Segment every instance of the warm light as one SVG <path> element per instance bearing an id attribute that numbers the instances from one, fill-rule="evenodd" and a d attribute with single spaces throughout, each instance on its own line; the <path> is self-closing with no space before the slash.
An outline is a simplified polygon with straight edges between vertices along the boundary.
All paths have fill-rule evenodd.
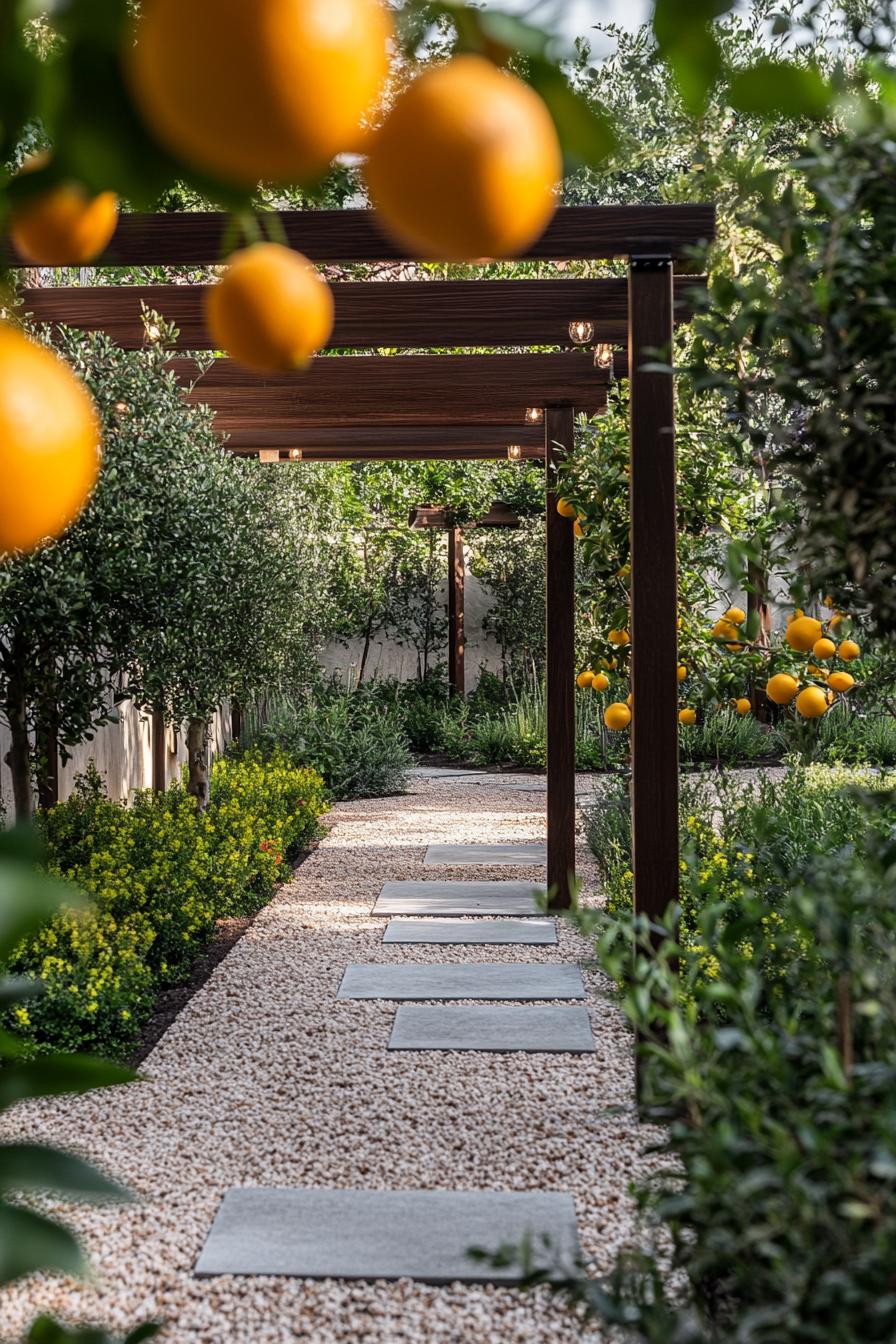
<path id="1" fill-rule="evenodd" d="M 151 323 L 146 326 L 146 335 L 150 342 L 155 343 L 161 340 L 162 332 L 159 326 L 155 323 Z"/>
<path id="2" fill-rule="evenodd" d="M 594 334 L 594 326 L 593 322 L 582 320 L 572 321 L 569 325 L 569 335 L 571 340 L 577 344 L 587 344 L 592 341 Z"/>
<path id="3" fill-rule="evenodd" d="M 525 422 L 528 424 L 539 424 L 543 423 L 544 417 L 544 412 L 542 407 L 528 407 L 525 413 Z"/>
<path id="4" fill-rule="evenodd" d="M 522 455 L 522 446 L 518 444 L 510 444 L 507 448 L 507 455 L 509 460 L 516 461 L 521 459 Z"/>
<path id="5" fill-rule="evenodd" d="M 114 410 L 119 416 L 123 416 L 129 414 L 130 408 L 126 402 L 122 401 L 117 401 L 114 406 Z"/>
<path id="6" fill-rule="evenodd" d="M 613 349 L 611 345 L 607 343 L 600 343 L 594 346 L 594 361 L 595 367 L 606 370 L 612 369 L 613 363 Z"/>
<path id="7" fill-rule="evenodd" d="M 280 461 L 280 453 L 278 449 L 260 449 L 258 455 L 259 461 L 263 463 L 276 463 Z"/>
<path id="8" fill-rule="evenodd" d="M 291 460 L 297 461 L 302 459 L 302 449 L 298 447 L 290 448 L 289 456 Z"/>

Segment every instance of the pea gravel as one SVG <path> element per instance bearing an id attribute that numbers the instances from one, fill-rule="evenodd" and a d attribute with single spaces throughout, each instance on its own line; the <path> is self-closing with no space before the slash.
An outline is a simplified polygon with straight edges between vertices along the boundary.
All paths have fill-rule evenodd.
<path id="1" fill-rule="evenodd" d="M 604 1272 L 634 1232 L 627 1186 L 645 1167 L 642 1149 L 655 1135 L 634 1117 L 631 1039 L 599 976 L 584 970 L 597 1052 L 590 1056 L 385 1053 L 396 1005 L 377 1001 L 336 1001 L 336 992 L 348 962 L 588 962 L 589 946 L 561 920 L 557 947 L 383 945 L 384 918 L 370 916 L 373 899 L 385 880 L 422 878 L 426 844 L 535 841 L 544 838 L 544 781 L 504 775 L 447 776 L 417 771 L 407 796 L 340 804 L 331 812 L 329 834 L 198 991 L 143 1064 L 141 1082 L 87 1096 L 31 1103 L 7 1115 L 3 1137 L 24 1135 L 82 1151 L 136 1192 L 138 1203 L 119 1207 L 49 1206 L 81 1231 L 95 1274 L 87 1285 L 59 1277 L 33 1278 L 0 1294 L 0 1339 L 9 1344 L 39 1311 L 123 1330 L 146 1318 L 166 1322 L 162 1338 L 174 1344 L 342 1343 L 511 1344 L 609 1340 L 613 1335 L 578 1320 L 544 1289 L 526 1293 L 507 1287 L 293 1280 L 264 1277 L 195 1279 L 191 1272 L 221 1197 L 230 1186 L 301 1186 L 387 1189 L 422 1188 L 569 1191 L 575 1198 L 581 1244 L 592 1272 Z M 539 880 L 542 869 L 504 867 L 474 871 L 481 878 Z M 580 841 L 578 862 L 587 887 L 594 882 L 589 853 Z M 467 868 L 439 870 L 438 877 L 470 879 Z"/>

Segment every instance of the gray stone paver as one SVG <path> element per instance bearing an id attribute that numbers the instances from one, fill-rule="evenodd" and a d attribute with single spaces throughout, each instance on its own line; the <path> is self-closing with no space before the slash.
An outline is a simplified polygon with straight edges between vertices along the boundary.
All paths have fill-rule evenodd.
<path id="1" fill-rule="evenodd" d="M 236 1188 L 225 1194 L 196 1266 L 196 1275 L 289 1275 L 301 1278 L 388 1280 L 407 1278 L 428 1283 L 514 1283 L 522 1276 L 518 1266 L 493 1267 L 467 1255 L 472 1246 L 494 1251 L 506 1244 L 518 1245 L 528 1235 L 545 1268 L 558 1276 L 574 1262 L 578 1246 L 573 1196 L 561 1193 L 470 1191 Z M 540 1249 L 543 1236 L 550 1238 L 550 1250 Z"/>
<path id="2" fill-rule="evenodd" d="M 429 844 L 424 857 L 424 866 L 451 866 L 472 865 L 485 867 L 502 866 L 543 866 L 546 862 L 546 845 L 542 843 L 520 843 L 494 844 Z"/>
<path id="3" fill-rule="evenodd" d="M 468 918 L 443 919 L 429 918 L 425 919 L 391 919 L 384 932 L 383 939 L 384 944 L 435 945 L 555 945 L 557 941 L 556 925 L 553 919 L 483 919 Z"/>
<path id="4" fill-rule="evenodd" d="M 565 964 L 523 963 L 483 963 L 470 964 L 456 963 L 443 964 L 421 963 L 354 964 L 346 968 L 337 995 L 337 999 L 440 1000 L 535 1000 L 584 999 L 585 991 L 580 971 L 577 967 Z"/>
<path id="5" fill-rule="evenodd" d="M 481 915 L 542 916 L 535 892 L 544 892 L 544 888 L 528 882 L 491 880 L 487 881 L 408 881 L 387 881 L 382 887 L 373 909 L 373 915 L 464 916 Z"/>
<path id="6" fill-rule="evenodd" d="M 592 1053 L 595 1049 L 588 1012 L 584 1006 L 548 1005 L 543 1006 L 453 1005 L 401 1004 L 397 1010 L 388 1050 L 437 1050 L 494 1052 L 557 1053 Z"/>

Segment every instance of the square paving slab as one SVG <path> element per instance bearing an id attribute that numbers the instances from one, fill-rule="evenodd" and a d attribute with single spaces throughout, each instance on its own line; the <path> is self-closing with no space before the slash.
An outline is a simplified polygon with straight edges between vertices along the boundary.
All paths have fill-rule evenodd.
<path id="1" fill-rule="evenodd" d="M 523 1006 L 467 1005 L 453 1006 L 402 1004 L 397 1010 L 388 1050 L 468 1050 L 503 1053 L 518 1051 L 536 1053 L 547 1052 L 592 1053 L 595 1049 L 587 1009 L 583 1006 Z"/>
<path id="2" fill-rule="evenodd" d="M 374 915 L 419 915 L 430 916 L 449 915 L 456 916 L 489 915 L 532 916 L 543 915 L 536 901 L 536 891 L 543 895 L 545 889 L 527 882 L 513 881 L 427 881 L 410 880 L 388 882 L 383 885 L 373 910 Z"/>
<path id="3" fill-rule="evenodd" d="M 454 845 L 432 844 L 427 847 L 424 859 L 424 866 L 451 866 L 472 865 L 488 867 L 506 865 L 511 866 L 544 865 L 546 861 L 546 845 L 542 843 L 523 843 L 511 844 L 505 843 L 490 845 L 472 845 L 468 844 Z"/>
<path id="4" fill-rule="evenodd" d="M 557 943 L 555 922 L 550 919 L 407 919 L 403 920 L 391 919 L 384 932 L 383 942 L 389 944 L 490 945 L 553 945 Z"/>
<path id="5" fill-rule="evenodd" d="M 581 974 L 577 967 L 569 965 L 494 963 L 450 964 L 418 964 L 402 962 L 393 964 L 354 964 L 346 968 L 337 996 L 341 999 L 442 1000 L 462 999 L 519 1000 L 583 999 L 585 995 Z"/>
<path id="6" fill-rule="evenodd" d="M 520 1280 L 519 1266 L 494 1268 L 467 1256 L 471 1246 L 493 1251 L 506 1244 L 517 1245 L 529 1235 L 535 1256 L 553 1276 L 561 1277 L 563 1264 L 569 1270 L 579 1251 L 572 1195 L 557 1193 L 518 1193 L 463 1191 L 394 1191 L 237 1188 L 229 1191 L 220 1205 L 194 1273 L 201 1278 L 216 1275 L 280 1275 L 310 1278 L 394 1280 L 406 1277 L 428 1283 L 512 1283 Z"/>

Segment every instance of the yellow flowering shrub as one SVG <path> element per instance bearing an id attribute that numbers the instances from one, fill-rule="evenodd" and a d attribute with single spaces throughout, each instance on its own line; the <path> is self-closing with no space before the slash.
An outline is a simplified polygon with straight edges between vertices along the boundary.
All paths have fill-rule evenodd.
<path id="1" fill-rule="evenodd" d="M 151 1011 L 158 989 L 183 979 L 221 916 L 252 912 L 269 899 L 277 882 L 290 874 L 290 862 L 317 833 L 319 818 L 327 806 L 323 783 L 317 772 L 297 767 L 276 753 L 267 759 L 252 754 L 219 761 L 212 768 L 210 805 L 200 813 L 193 798 L 177 784 L 164 793 L 138 792 L 129 806 L 108 800 L 95 769 L 80 778 L 71 797 L 41 815 L 49 870 L 91 894 L 92 906 L 86 911 L 62 911 L 38 935 L 16 949 L 8 970 L 43 981 L 46 993 L 7 1015 L 8 1026 L 35 1046 L 123 1053 Z"/>

